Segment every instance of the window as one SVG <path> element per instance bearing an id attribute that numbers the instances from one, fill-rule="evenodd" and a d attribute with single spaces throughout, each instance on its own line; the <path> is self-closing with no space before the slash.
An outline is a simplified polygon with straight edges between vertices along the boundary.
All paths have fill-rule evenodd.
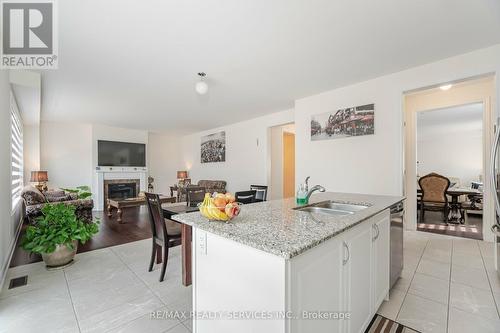
<path id="1" fill-rule="evenodd" d="M 24 185 L 23 178 L 23 128 L 22 121 L 16 101 L 11 90 L 10 97 L 11 125 L 11 177 L 12 183 L 11 187 L 12 199 L 12 210 L 15 210 L 20 200 L 20 195 Z"/>

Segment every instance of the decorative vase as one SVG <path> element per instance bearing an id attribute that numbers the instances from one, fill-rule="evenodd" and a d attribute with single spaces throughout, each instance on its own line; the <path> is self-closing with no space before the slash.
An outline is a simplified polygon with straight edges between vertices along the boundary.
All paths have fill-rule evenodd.
<path id="1" fill-rule="evenodd" d="M 71 249 L 67 246 L 63 244 L 61 245 L 57 245 L 55 251 L 51 253 L 42 253 L 42 257 L 48 269 L 55 268 L 60 268 L 65 267 L 71 264 L 77 251 L 78 241 L 74 240 L 73 242 L 73 249 Z"/>

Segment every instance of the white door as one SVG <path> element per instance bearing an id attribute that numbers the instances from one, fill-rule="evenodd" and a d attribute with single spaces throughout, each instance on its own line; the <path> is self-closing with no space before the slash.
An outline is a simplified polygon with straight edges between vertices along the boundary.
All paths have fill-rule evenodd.
<path id="1" fill-rule="evenodd" d="M 344 249 L 345 253 L 344 262 L 344 277 L 346 294 L 345 298 L 347 307 L 350 312 L 350 318 L 347 322 L 347 332 L 352 333 L 364 332 L 371 319 L 372 308 L 371 295 L 371 246 L 372 240 L 371 223 L 363 223 L 349 231 L 344 238 Z"/>
<path id="2" fill-rule="evenodd" d="M 376 311 L 386 296 L 389 290 L 390 278 L 390 220 L 388 212 L 384 212 L 382 216 L 377 216 L 372 225 L 372 287 L 372 302 L 373 300 L 372 309 L 374 313 Z"/>

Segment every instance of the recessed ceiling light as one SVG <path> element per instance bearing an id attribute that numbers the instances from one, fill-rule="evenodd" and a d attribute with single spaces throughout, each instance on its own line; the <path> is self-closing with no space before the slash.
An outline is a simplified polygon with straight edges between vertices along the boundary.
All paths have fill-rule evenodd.
<path id="1" fill-rule="evenodd" d="M 439 88 L 444 91 L 449 90 L 452 86 L 452 84 L 444 84 L 446 85 L 441 85 Z"/>
<path id="2" fill-rule="evenodd" d="M 206 73 L 202 72 L 198 73 L 198 75 L 200 77 L 200 81 L 197 82 L 195 86 L 195 89 L 197 93 L 201 95 L 205 95 L 208 91 L 208 85 L 204 80 L 205 76 L 206 78 Z"/>

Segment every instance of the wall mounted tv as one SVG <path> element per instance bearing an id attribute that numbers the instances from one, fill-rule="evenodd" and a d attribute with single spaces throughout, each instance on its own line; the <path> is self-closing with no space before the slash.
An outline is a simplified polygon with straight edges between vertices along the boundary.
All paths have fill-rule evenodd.
<path id="1" fill-rule="evenodd" d="M 98 166 L 132 167 L 146 167 L 146 145 L 144 144 L 109 141 L 98 140 Z"/>

